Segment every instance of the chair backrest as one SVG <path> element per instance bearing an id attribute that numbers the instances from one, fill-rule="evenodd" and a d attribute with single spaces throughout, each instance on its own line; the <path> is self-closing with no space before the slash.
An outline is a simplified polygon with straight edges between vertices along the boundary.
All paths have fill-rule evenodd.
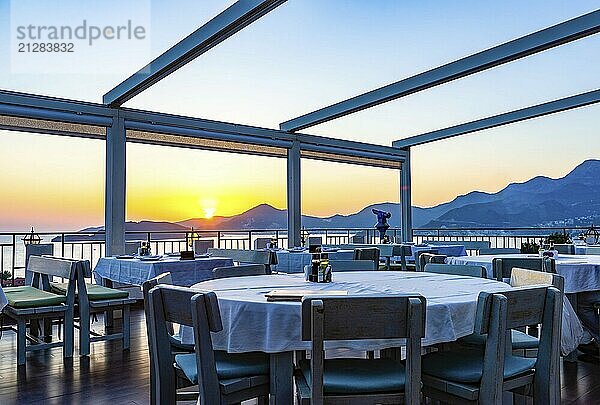
<path id="1" fill-rule="evenodd" d="M 374 262 L 378 268 L 379 264 L 380 252 L 379 248 L 375 247 L 369 247 L 365 248 L 358 248 L 354 249 L 353 258 L 355 260 L 370 260 Z"/>
<path id="2" fill-rule="evenodd" d="M 374 260 L 330 260 L 329 263 L 331 267 L 332 272 L 357 271 L 367 271 L 378 270 L 378 266 L 376 266 Z"/>
<path id="3" fill-rule="evenodd" d="M 558 251 L 559 254 L 565 254 L 574 255 L 575 253 L 575 245 L 573 244 L 554 244 L 554 249 Z"/>
<path id="4" fill-rule="evenodd" d="M 209 248 L 207 253 L 211 256 L 218 256 L 231 258 L 235 262 L 242 264 L 263 264 L 266 268 L 269 275 L 272 268 L 269 266 L 277 264 L 277 257 L 275 252 L 268 250 L 254 250 L 232 249 L 227 249 Z"/>
<path id="5" fill-rule="evenodd" d="M 353 244 L 364 244 L 365 242 L 365 238 L 364 234 L 357 234 L 350 237 L 350 243 Z"/>
<path id="6" fill-rule="evenodd" d="M 512 271 L 510 281 L 510 285 L 514 287 L 536 286 L 541 285 L 552 286 L 564 293 L 564 278 L 557 274 L 543 272 L 519 268 L 513 268 Z"/>
<path id="7" fill-rule="evenodd" d="M 407 353 L 405 394 L 407 403 L 418 403 L 420 392 L 421 354 L 421 340 L 425 331 L 425 315 L 426 301 L 424 297 L 417 295 L 380 296 L 320 297 L 305 297 L 302 302 L 302 340 L 312 340 L 311 363 L 312 381 L 311 393 L 315 402 L 319 403 L 323 396 L 324 341 L 333 340 L 382 339 L 407 338 Z M 350 320 L 361 320 L 356 322 Z"/>
<path id="8" fill-rule="evenodd" d="M 176 323 L 188 326 L 195 326 L 196 322 L 192 298 L 198 295 L 208 295 L 216 306 L 216 296 L 212 293 L 203 294 L 189 288 L 184 287 L 163 285 L 159 284 L 148 291 L 148 306 L 149 316 L 147 320 L 149 333 L 148 337 L 151 354 L 152 366 L 155 371 L 155 397 L 158 403 L 163 404 L 176 403 L 176 394 L 175 373 L 173 365 L 173 357 L 169 333 L 169 323 Z M 210 313 L 207 319 L 206 327 L 199 332 L 204 335 L 222 330 L 221 319 L 218 310 Z M 201 372 L 199 368 L 199 381 L 201 381 Z M 212 363 L 214 368 L 214 357 Z"/>
<path id="9" fill-rule="evenodd" d="M 272 238 L 261 237 L 254 239 L 254 249 L 264 249 L 266 248 L 268 243 L 270 243 L 271 239 Z"/>
<path id="10" fill-rule="evenodd" d="M 194 252 L 197 254 L 203 254 L 207 253 L 208 249 L 214 247 L 214 241 L 212 240 L 195 240 L 194 243 Z"/>
<path id="11" fill-rule="evenodd" d="M 322 246 L 322 237 L 320 236 L 309 236 L 308 239 L 308 246 Z"/>
<path id="12" fill-rule="evenodd" d="M 415 262 L 415 270 L 418 271 L 423 271 L 420 267 L 421 263 L 421 256 L 424 255 L 437 255 L 438 253 L 437 249 L 435 248 L 431 248 L 433 249 L 418 249 L 413 250 L 413 254 Z"/>
<path id="13" fill-rule="evenodd" d="M 600 255 L 600 246 L 588 246 L 587 248 L 586 246 L 585 254 L 592 255 Z"/>
<path id="14" fill-rule="evenodd" d="M 519 248 L 487 248 L 485 249 L 480 249 L 479 252 L 480 255 L 492 255 L 511 254 L 517 254 L 521 253 Z"/>
<path id="15" fill-rule="evenodd" d="M 455 265 L 447 264 L 429 263 L 424 266 L 424 272 L 441 274 L 445 274 L 474 277 L 486 278 L 486 271 L 485 267 L 481 266 L 469 265 Z"/>
<path id="16" fill-rule="evenodd" d="M 33 255 L 38 256 L 48 255 L 52 256 L 54 253 L 54 244 L 51 243 L 47 244 L 31 244 L 25 245 L 25 269 L 26 267 L 25 276 L 25 285 L 31 285 L 33 274 L 27 270 L 29 259 L 29 257 Z"/>
<path id="17" fill-rule="evenodd" d="M 400 253 L 395 256 L 400 256 L 401 266 L 401 270 L 403 271 L 407 271 L 407 258 L 412 256 L 412 249 L 411 245 L 399 245 L 398 249 L 397 247 L 397 252 L 393 250 L 393 253 Z"/>
<path id="18" fill-rule="evenodd" d="M 230 266 L 219 267 L 213 269 L 213 278 L 217 279 L 222 278 L 249 276 L 268 275 L 265 265 L 259 264 L 246 264 L 248 265 Z"/>
<path id="19" fill-rule="evenodd" d="M 518 288 L 505 292 L 492 294 L 484 292 L 480 293 L 476 312 L 475 333 L 487 334 L 484 352 L 483 373 L 480 385 L 480 403 L 494 403 L 502 396 L 503 376 L 505 355 L 512 353 L 511 330 L 530 325 L 542 324 L 537 361 L 535 365 L 535 381 L 555 381 L 560 371 L 560 350 L 562 295 L 555 287 L 532 287 L 530 288 Z M 548 403 L 542 398 L 535 398 L 543 403 Z"/>
<path id="20" fill-rule="evenodd" d="M 444 264 L 447 257 L 448 256 L 432 253 L 420 252 L 419 257 L 419 262 L 416 271 L 424 271 L 424 267 L 429 263 Z"/>
<path id="21" fill-rule="evenodd" d="M 133 241 L 131 242 L 125 242 L 125 247 L 124 254 L 135 255 L 138 253 L 138 248 L 142 247 L 141 246 L 141 242 L 139 241 Z"/>
<path id="22" fill-rule="evenodd" d="M 162 273 L 155 277 L 151 279 L 147 280 L 142 283 L 142 290 L 144 302 L 144 308 L 145 314 L 147 319 L 149 319 L 150 313 L 148 294 L 150 290 L 160 284 L 169 285 L 173 285 L 171 273 L 167 272 L 166 273 Z M 167 325 L 168 333 L 172 335 L 174 332 L 173 326 L 171 322 L 168 322 Z M 147 328 L 149 327 L 149 322 L 146 322 Z M 148 337 L 150 333 L 149 329 L 147 329 Z"/>
<path id="23" fill-rule="evenodd" d="M 59 277 L 70 281 L 75 281 L 77 276 L 77 266 L 79 261 L 65 258 L 44 256 L 37 256 L 33 255 L 29 257 L 27 270 L 32 273 L 32 286 L 44 289 L 44 290 L 49 291 L 50 287 L 49 283 L 53 277 Z"/>
<path id="24" fill-rule="evenodd" d="M 215 363 L 211 332 L 218 332 L 223 329 L 216 295 L 212 292 L 196 293 L 191 299 L 191 309 L 193 321 L 195 345 L 196 363 L 198 375 L 198 380 L 199 398 L 198 403 L 203 404 L 211 404 L 219 402 L 221 392 Z"/>
<path id="25" fill-rule="evenodd" d="M 556 265 L 554 259 L 548 258 L 535 257 L 531 258 L 527 257 L 528 258 L 494 258 L 492 261 L 493 274 L 495 279 L 499 281 L 503 281 L 503 279 L 509 279 L 511 276 L 512 269 L 516 267 L 526 269 L 545 272 L 556 273 Z"/>

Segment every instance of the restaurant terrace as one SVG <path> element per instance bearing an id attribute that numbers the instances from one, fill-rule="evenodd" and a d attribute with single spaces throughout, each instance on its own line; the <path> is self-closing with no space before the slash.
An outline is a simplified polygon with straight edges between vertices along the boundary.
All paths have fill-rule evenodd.
<path id="1" fill-rule="evenodd" d="M 3 328 L 0 344 L 0 404 L 113 404 L 236 403 L 280 404 L 451 403 L 600 403 L 600 372 L 597 342 L 600 306 L 600 236 L 594 228 L 518 229 L 412 229 L 411 149 L 425 144 L 599 103 L 600 89 L 570 96 L 398 140 L 387 146 L 310 134 L 311 127 L 507 64 L 600 33 L 600 9 L 288 120 L 273 129 L 123 107 L 123 104 L 287 2 L 283 0 L 239 0 L 103 95 L 100 104 L 0 89 L 0 130 L 96 139 L 105 142 L 105 229 L 76 234 L 44 232 L 0 233 L 13 241 L 0 244 L 0 271 L 10 273 L 0 288 Z M 287 161 L 287 229 L 126 231 L 126 143 L 133 143 L 273 157 Z M 378 212 L 376 229 L 308 229 L 301 222 L 302 159 L 393 169 L 398 171 L 400 211 L 391 213 L 401 225 L 389 228 L 385 212 Z M 582 235 L 581 241 L 542 244 L 533 252 L 522 248 L 557 230 L 566 235 Z"/>

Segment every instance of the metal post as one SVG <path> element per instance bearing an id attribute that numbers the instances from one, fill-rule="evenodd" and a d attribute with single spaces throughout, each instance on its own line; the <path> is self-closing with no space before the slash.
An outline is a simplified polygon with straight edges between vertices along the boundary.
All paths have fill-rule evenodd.
<path id="1" fill-rule="evenodd" d="M 287 226 L 288 232 L 288 247 L 295 247 L 301 245 L 301 169 L 300 143 L 294 140 L 292 148 L 288 149 L 287 158 L 287 206 L 288 222 Z"/>
<path id="2" fill-rule="evenodd" d="M 106 169 L 105 192 L 105 231 L 106 246 L 105 253 L 107 256 L 125 253 L 125 207 L 126 201 L 125 197 L 126 185 L 126 133 L 124 124 L 124 120 L 117 111 L 114 117 L 112 126 L 107 128 L 106 149 Z"/>
<path id="3" fill-rule="evenodd" d="M 403 241 L 412 241 L 412 214 L 411 191 L 411 172 L 410 151 L 410 147 L 406 149 L 406 159 L 402 166 L 400 177 L 400 194 L 401 216 L 401 233 Z"/>

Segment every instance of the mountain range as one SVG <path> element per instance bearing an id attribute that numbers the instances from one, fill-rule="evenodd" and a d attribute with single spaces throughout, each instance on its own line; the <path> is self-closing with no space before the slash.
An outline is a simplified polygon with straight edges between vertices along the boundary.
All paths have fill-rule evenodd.
<path id="1" fill-rule="evenodd" d="M 452 201 L 428 208 L 413 207 L 413 227 L 418 228 L 475 228 L 555 226 L 566 226 L 589 225 L 600 220 L 600 160 L 585 160 L 564 177 L 553 179 L 541 175 L 521 183 L 512 183 L 496 193 L 488 193 L 475 191 L 457 197 Z M 267 204 L 260 204 L 240 214 L 228 217 L 216 216 L 210 219 L 194 218 L 174 223 L 146 221 L 127 223 L 126 228 L 129 232 L 146 231 L 183 231 L 192 227 L 201 230 L 285 229 L 287 225 L 287 217 L 286 210 L 278 209 Z M 400 208 L 398 203 L 385 202 L 371 205 L 353 214 L 347 215 L 336 215 L 324 218 L 306 215 L 302 215 L 302 224 L 307 228 L 372 228 L 376 221 L 376 216 L 370 211 L 374 208 L 391 212 L 393 217 L 388 221 L 392 227 L 399 226 L 399 218 Z M 84 229 L 80 232 L 90 232 L 103 229 L 101 227 Z M 135 235 L 128 235 L 129 239 Z"/>

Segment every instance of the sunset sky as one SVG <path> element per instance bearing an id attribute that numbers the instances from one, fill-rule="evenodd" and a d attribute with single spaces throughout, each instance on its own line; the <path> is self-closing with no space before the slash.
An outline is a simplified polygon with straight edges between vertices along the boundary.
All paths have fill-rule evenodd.
<path id="1" fill-rule="evenodd" d="M 275 128 L 283 121 L 302 114 L 588 12 L 598 6 L 597 2 L 544 0 L 491 2 L 471 1 L 446 2 L 438 1 L 403 2 L 395 0 L 292 0 L 125 104 L 132 107 Z M 303 131 L 308 133 L 388 145 L 394 140 L 471 120 L 599 88 L 600 34 L 503 66 Z M 472 190 L 496 192 L 511 182 L 522 181 L 538 175 L 561 177 L 586 158 L 600 158 L 600 109 L 598 105 L 413 148 L 413 203 L 420 206 L 436 205 Z M 236 214 L 263 202 L 285 209 L 285 161 L 281 159 L 132 144 L 127 148 L 127 217 L 131 220 L 149 219 L 175 221 L 195 217 Z M 103 223 L 104 145 L 102 141 L 0 131 L 0 231 L 22 231 L 33 225 L 42 230 L 70 230 Z M 0 58 L 0 88 L 98 102 L 103 94 L 147 62 L 201 25 L 233 1 L 202 0 L 140 1 L 149 20 L 150 50 L 116 56 L 100 47 L 87 49 L 87 53 L 68 63 L 72 73 L 28 73 L 14 68 L 9 58 Z M 304 160 L 302 168 L 303 213 L 322 216 L 355 212 L 373 202 L 398 201 L 398 171 Z M 93 20 L 95 11 L 111 15 L 117 4 L 71 0 L 53 3 L 55 8 L 66 7 L 72 15 Z M 11 20 L 10 1 L 0 0 L 0 54 L 10 56 Z M 43 22 L 46 11 L 32 3 L 31 20 Z M 88 67 L 108 66 L 110 71 L 102 74 Z"/>

